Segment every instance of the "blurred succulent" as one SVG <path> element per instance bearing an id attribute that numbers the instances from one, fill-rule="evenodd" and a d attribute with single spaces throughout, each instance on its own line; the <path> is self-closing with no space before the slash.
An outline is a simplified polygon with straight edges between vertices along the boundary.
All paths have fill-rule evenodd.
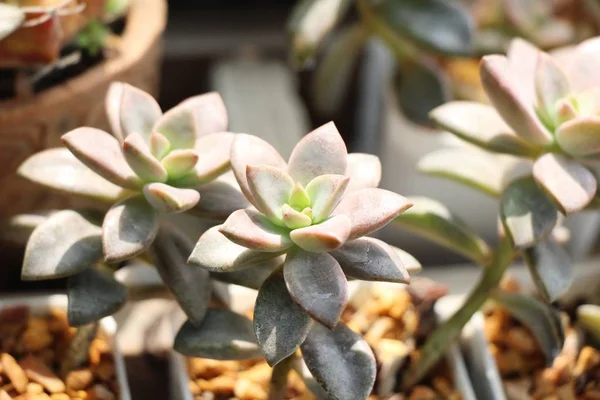
<path id="1" fill-rule="evenodd" d="M 231 149 L 232 169 L 243 192 L 254 207 L 236 211 L 221 225 L 210 229 L 200 237 L 188 261 L 212 272 L 226 272 L 243 270 L 270 259 L 276 259 L 276 268 L 260 287 L 254 311 L 254 331 L 259 345 L 269 364 L 278 366 L 301 346 L 304 359 L 310 371 L 332 398 L 349 398 L 344 395 L 351 387 L 356 398 L 366 398 L 372 389 L 375 373 L 375 362 L 371 352 L 362 340 L 353 351 L 348 352 L 350 342 L 357 342 L 360 338 L 338 322 L 348 300 L 347 278 L 375 281 L 408 282 L 407 267 L 414 265 L 414 259 L 402 251 L 373 238 L 363 237 L 379 229 L 412 205 L 404 197 L 376 187 L 380 179 L 381 167 L 377 157 L 364 154 L 347 154 L 345 144 L 333 123 L 328 123 L 305 136 L 296 146 L 287 163 L 269 144 L 254 136 L 237 134 Z M 208 332 L 204 324 L 199 330 L 186 323 L 175 340 L 175 349 L 187 355 L 202 356 L 216 346 L 206 339 L 220 336 L 218 332 Z M 332 359 L 323 357 L 325 346 Z M 354 383 L 344 388 L 341 381 Z"/>
<path id="2" fill-rule="evenodd" d="M 596 345 L 600 345 L 600 306 L 593 304 L 586 304 L 580 305 L 577 309 L 577 322 L 589 333 L 593 340 Z"/>

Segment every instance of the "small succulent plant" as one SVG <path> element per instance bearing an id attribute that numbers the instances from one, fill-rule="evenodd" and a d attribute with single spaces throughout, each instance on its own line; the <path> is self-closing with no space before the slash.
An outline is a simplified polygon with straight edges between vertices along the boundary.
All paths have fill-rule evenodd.
<path id="1" fill-rule="evenodd" d="M 381 167 L 377 157 L 364 154 L 347 154 L 345 144 L 333 123 L 328 123 L 305 136 L 296 146 L 287 163 L 269 144 L 254 136 L 237 134 L 231 148 L 232 169 L 241 189 L 253 207 L 236 211 L 221 225 L 212 228 L 200 237 L 188 262 L 217 273 L 245 270 L 270 259 L 275 259 L 275 269 L 260 287 L 254 311 L 254 332 L 261 350 L 270 364 L 278 366 L 294 354 L 300 345 L 308 368 L 332 398 L 344 398 L 338 380 L 343 378 L 354 379 L 355 398 L 366 398 L 372 389 L 375 373 L 373 356 L 364 342 L 338 321 L 348 301 L 347 278 L 408 283 L 409 275 L 403 260 L 408 260 L 407 254 L 367 235 L 381 228 L 412 205 L 404 197 L 376 187 L 380 179 Z M 206 355 L 210 346 L 204 338 L 218 336 L 207 332 L 205 324 L 198 329 L 186 323 L 176 337 L 175 348 L 182 353 L 197 356 Z M 334 359 L 328 360 L 320 355 L 324 349 L 327 345 Z M 357 348 L 347 353 L 343 348 L 351 342 L 357 342 Z M 336 356 L 345 359 L 344 366 L 335 361 Z"/>

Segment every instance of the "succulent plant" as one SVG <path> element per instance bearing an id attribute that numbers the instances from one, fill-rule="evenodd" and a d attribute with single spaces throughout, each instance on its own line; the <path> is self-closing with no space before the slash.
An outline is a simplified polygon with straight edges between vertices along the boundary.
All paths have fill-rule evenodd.
<path id="1" fill-rule="evenodd" d="M 402 260 L 410 260 L 407 254 L 367 235 L 381 228 L 412 205 L 404 197 L 376 187 L 380 179 L 381 167 L 377 157 L 364 154 L 347 154 L 345 145 L 333 122 L 308 133 L 295 147 L 287 163 L 269 144 L 254 136 L 237 134 L 231 148 L 232 169 L 241 189 L 253 207 L 234 211 L 223 224 L 210 229 L 200 237 L 188 261 L 212 272 L 225 272 L 246 270 L 269 259 L 275 259 L 275 269 L 260 287 L 254 310 L 254 332 L 261 350 L 269 363 L 277 367 L 300 347 L 309 370 L 332 398 L 344 398 L 350 388 L 357 398 L 366 398 L 372 389 L 375 373 L 374 357 L 362 339 L 338 322 L 348 300 L 347 278 L 366 280 L 408 283 L 409 274 Z M 185 323 L 175 341 L 175 349 L 187 355 L 206 356 L 216 345 L 206 338 L 222 337 L 221 330 L 208 332 L 204 323 L 199 329 Z M 249 320 L 237 330 L 246 334 L 250 326 Z M 331 358 L 322 356 L 326 346 Z M 354 383 L 349 386 L 339 385 L 341 381 Z M 350 343 L 357 343 L 350 352 Z"/>

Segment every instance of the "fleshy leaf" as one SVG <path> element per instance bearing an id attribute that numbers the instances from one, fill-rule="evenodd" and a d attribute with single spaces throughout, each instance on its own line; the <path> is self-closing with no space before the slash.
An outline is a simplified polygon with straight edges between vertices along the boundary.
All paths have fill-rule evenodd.
<path id="1" fill-rule="evenodd" d="M 585 304 L 587 305 L 582 305 L 577 308 L 577 320 L 586 331 L 593 335 L 594 339 L 600 342 L 600 306 L 589 304 Z"/>
<path id="2" fill-rule="evenodd" d="M 466 101 L 452 101 L 436 108 L 430 113 L 430 117 L 439 127 L 452 133 L 464 140 L 491 151 L 510 154 L 528 156 L 537 152 L 536 148 L 514 133 L 511 128 L 507 125 L 494 108 L 485 104 Z"/>
<path id="3" fill-rule="evenodd" d="M 218 133 L 205 135 L 197 139 L 195 145 L 195 149 L 199 157 L 198 161 L 195 165 L 195 178 L 200 182 L 208 182 L 227 171 L 230 166 L 230 156 L 231 148 L 235 135 L 232 133 L 222 132 Z"/>
<path id="4" fill-rule="evenodd" d="M 538 342 L 546 358 L 546 365 L 551 366 L 554 360 L 559 354 L 564 343 L 565 335 L 558 311 L 554 310 L 551 306 L 543 303 L 530 296 L 524 294 L 504 292 L 497 290 L 492 293 L 492 299 L 507 309 L 511 315 L 517 319 L 531 331 Z"/>
<path id="5" fill-rule="evenodd" d="M 186 211 L 195 206 L 200 201 L 200 195 L 198 191 L 194 189 L 176 188 L 166 184 L 160 183 L 152 183 L 144 186 L 143 191 L 146 200 L 155 208 L 165 213 L 178 213 Z"/>
<path id="6" fill-rule="evenodd" d="M 524 96 L 517 91 L 514 75 L 505 56 L 496 55 L 483 56 L 480 72 L 482 84 L 488 96 L 498 112 L 512 129 L 520 136 L 529 142 L 540 145 L 545 145 L 551 142 L 552 138 L 551 134 L 543 125 L 536 115 L 533 109 L 533 104 L 528 104 Z"/>
<path id="7" fill-rule="evenodd" d="M 104 219 L 102 230 L 102 237 L 104 252 L 104 258 L 106 263 L 114 263 L 130 259 L 142 253 L 149 248 L 157 234 L 159 227 L 159 220 L 157 212 L 147 203 L 143 197 L 138 195 L 124 200 L 114 205 L 107 213 Z"/>
<path id="8" fill-rule="evenodd" d="M 47 221 L 49 217 L 57 212 L 57 210 L 43 210 L 45 211 L 40 211 L 14 215 L 7 220 L 1 235 L 2 240 L 17 244 L 21 246 L 25 247 L 32 233 L 38 226 Z"/>
<path id="9" fill-rule="evenodd" d="M 102 258 L 102 251 L 101 228 L 92 215 L 87 213 L 70 210 L 64 210 L 54 214 L 36 228 L 31 235 L 26 247 L 21 276 L 22 280 L 38 280 L 59 278 L 75 274 L 91 266 Z"/>
<path id="10" fill-rule="evenodd" d="M 273 224 L 269 219 L 259 212 L 252 210 L 238 210 L 231 214 L 219 229 L 220 232 L 231 241 L 241 246 L 254 250 L 270 252 L 275 251 L 282 251 L 292 246 L 293 242 L 290 240 L 288 232 L 284 229 Z"/>
<path id="11" fill-rule="evenodd" d="M 10 4 L 0 4 L 0 40 L 1 40 L 8 36 L 17 29 L 21 25 L 25 18 L 25 14 L 19 6 Z"/>
<path id="12" fill-rule="evenodd" d="M 320 400 L 327 399 L 328 395 L 320 384 L 316 380 L 309 370 L 304 361 L 302 357 L 296 357 L 292 362 L 292 367 L 294 370 L 300 377 L 308 389 Z"/>
<path id="13" fill-rule="evenodd" d="M 408 283 L 410 279 L 409 275 L 398 255 L 390 246 L 380 240 L 368 237 L 364 237 L 348 242 L 341 248 L 330 253 L 338 262 L 346 275 L 353 278 L 368 281 L 380 281 L 404 283 Z"/>
<path id="14" fill-rule="evenodd" d="M 306 191 L 311 201 L 312 219 L 314 223 L 318 223 L 326 219 L 340 202 L 348 185 L 349 177 L 342 175 L 336 175 L 328 174 L 319 176 L 310 181 L 306 187 Z"/>
<path id="15" fill-rule="evenodd" d="M 396 254 L 400 260 L 402 265 L 406 270 L 408 274 L 414 274 L 419 272 L 422 270 L 422 266 L 420 262 L 412 255 L 406 251 L 402 249 L 389 245 L 388 245 Z"/>
<path id="16" fill-rule="evenodd" d="M 293 230 L 290 234 L 291 240 L 298 246 L 306 251 L 320 253 L 334 250 L 342 246 L 348 239 L 351 229 L 350 219 L 344 215 L 338 215 L 330 218 L 322 223 L 306 227 Z"/>
<path id="17" fill-rule="evenodd" d="M 288 171 L 291 177 L 305 186 L 313 179 L 320 175 L 331 174 L 343 175 L 347 167 L 347 152 L 345 144 L 334 123 L 330 122 L 309 133 L 299 141 L 292 152 L 289 161 Z"/>
<path id="18" fill-rule="evenodd" d="M 600 41 L 597 37 L 593 37 L 582 42 L 574 48 L 575 51 L 570 53 L 568 57 L 568 65 L 567 69 L 571 82 L 572 86 L 575 91 L 581 91 L 592 87 L 596 87 L 600 86 L 600 82 L 597 72 L 600 67 L 600 59 L 599 55 Z"/>
<path id="19" fill-rule="evenodd" d="M 345 175 L 350 177 L 349 184 L 347 190 L 352 191 L 365 188 L 376 188 L 381 180 L 382 170 L 381 163 L 378 156 L 362 153 L 349 153 L 347 160 L 347 169 Z"/>
<path id="20" fill-rule="evenodd" d="M 68 297 L 68 320 L 70 326 L 80 326 L 96 322 L 105 317 L 113 314 L 121 308 L 127 300 L 128 296 L 127 288 L 116 280 L 111 271 L 100 267 L 91 267 L 75 275 L 69 277 L 67 293 Z"/>
<path id="21" fill-rule="evenodd" d="M 563 213 L 567 215 L 582 210 L 593 199 L 597 189 L 596 177 L 585 167 L 577 162 L 555 154 L 550 153 L 543 156 L 536 161 L 533 167 L 533 173 L 536 180 L 550 195 L 554 199 L 556 204 Z"/>
<path id="22" fill-rule="evenodd" d="M 217 132 L 223 132 L 227 130 L 228 122 L 228 117 L 226 108 L 222 98 L 217 92 L 210 92 L 204 94 L 192 97 L 183 101 L 178 106 L 190 109 L 193 115 L 196 137 L 200 137 L 209 134 Z"/>
<path id="23" fill-rule="evenodd" d="M 219 232 L 220 226 L 216 226 L 211 228 L 200 237 L 195 247 L 188 260 L 188 263 L 195 264 L 212 272 L 229 272 L 244 269 L 261 263 L 269 259 L 279 256 L 282 252 L 265 252 L 247 249 L 232 242 Z"/>
<path id="24" fill-rule="evenodd" d="M 176 232 L 166 232 L 162 230 L 157 236 L 149 250 L 153 263 L 156 267 L 163 281 L 168 287 L 189 319 L 189 323 L 200 327 L 207 310 L 211 296 L 211 287 L 210 274 L 207 270 L 188 265 L 186 260 L 193 248 L 193 244 L 180 234 Z"/>
<path id="25" fill-rule="evenodd" d="M 231 182 L 227 174 L 207 184 L 201 186 L 199 190 L 201 195 L 198 204 L 188 211 L 191 213 L 204 219 L 223 221 L 233 212 L 237 210 L 247 208 L 250 204 L 237 185 L 234 178 Z"/>
<path id="26" fill-rule="evenodd" d="M 266 280 L 259 290 L 254 311 L 254 332 L 264 355 L 269 365 L 274 366 L 297 350 L 308 334 L 312 323 L 311 319 L 294 301 L 289 294 L 281 271 L 277 270 Z"/>
<path id="27" fill-rule="evenodd" d="M 541 189 L 537 186 L 533 177 L 525 177 L 511 183 L 502 194 L 500 215 L 504 228 L 514 247 L 521 249 L 531 247 L 548 235 L 557 223 L 557 209 Z"/>
<path id="28" fill-rule="evenodd" d="M 367 399 L 373 388 L 376 376 L 376 362 L 371 348 L 363 338 L 343 324 L 338 324 L 334 330 L 330 330 L 323 326 L 315 323 L 311 329 L 301 349 L 305 363 L 312 374 L 332 399 L 338 400 L 357 399 Z"/>
<path id="29" fill-rule="evenodd" d="M 188 108 L 180 105 L 171 109 L 161 116 L 152 128 L 152 132 L 158 132 L 165 136 L 169 141 L 172 149 L 180 149 L 193 148 L 196 139 L 195 124 L 193 112 Z"/>
<path id="30" fill-rule="evenodd" d="M 402 196 L 383 189 L 373 188 L 362 189 L 346 194 L 334 212 L 333 215 L 345 215 L 349 217 L 351 221 L 352 228 L 349 239 L 353 239 L 370 234 L 386 225 L 400 214 L 408 209 L 412 206 L 412 202 Z"/>
<path id="31" fill-rule="evenodd" d="M 121 150 L 121 147 L 117 139 L 105 132 L 95 128 L 84 127 L 78 128 L 60 137 L 69 150 L 84 164 L 106 179 L 117 185 L 131 189 L 139 189 L 141 183 L 140 179 L 129 166 Z"/>
<path id="32" fill-rule="evenodd" d="M 248 200 L 254 205 L 256 204 L 248 185 L 246 174 L 248 165 L 269 165 L 283 170 L 287 170 L 287 164 L 275 149 L 267 142 L 255 136 L 244 134 L 237 134 L 234 139 L 231 148 L 231 167 L 237 181 L 242 191 Z"/>
<path id="33" fill-rule="evenodd" d="M 556 130 L 556 139 L 561 148 L 568 153 L 575 156 L 581 156 L 594 155 L 600 152 L 600 116 L 591 116 L 579 118 L 564 123 Z"/>
<path id="34" fill-rule="evenodd" d="M 157 132 L 153 132 L 150 136 L 149 143 L 149 147 L 151 152 L 158 160 L 162 160 L 162 159 L 171 149 L 171 145 L 168 139 L 163 135 Z"/>
<path id="35" fill-rule="evenodd" d="M 294 182 L 290 176 L 285 172 L 277 168 L 266 165 L 261 165 L 257 166 L 247 165 L 247 180 L 252 196 L 256 203 L 255 206 L 275 223 L 283 226 L 282 211 L 282 205 L 286 204 L 294 188 Z"/>
<path id="36" fill-rule="evenodd" d="M 545 53 L 539 52 L 535 78 L 535 86 L 538 106 L 553 123 L 555 119 L 555 106 L 558 101 L 568 95 L 570 91 L 569 84 L 566 74 L 552 57 Z"/>
<path id="37" fill-rule="evenodd" d="M 60 191 L 92 198 L 112 203 L 118 200 L 124 193 L 124 189 L 106 180 L 79 161 L 67 148 L 54 148 L 39 152 L 28 158 L 18 169 L 18 174 L 31 181 L 52 189 Z"/>
<path id="38" fill-rule="evenodd" d="M 224 309 L 209 308 L 207 312 L 201 327 L 196 327 L 188 320 L 180 329 L 175 339 L 174 348 L 177 352 L 190 357 L 197 357 L 221 360 L 240 360 L 260 358 L 262 354 L 254 336 L 252 322 L 243 316 Z"/>
<path id="39" fill-rule="evenodd" d="M 164 182 L 168 179 L 167 171 L 160 162 L 153 156 L 143 138 L 138 133 L 134 132 L 125 138 L 122 148 L 123 148 L 123 154 L 128 164 L 135 173 L 141 178 L 146 181 L 155 182 Z"/>
<path id="40" fill-rule="evenodd" d="M 137 88 L 125 83 L 120 82 L 116 82 L 111 84 L 108 91 L 105 104 L 107 113 L 113 129 L 113 133 L 121 142 L 130 134 L 135 132 L 141 135 L 147 141 L 152 132 L 152 128 L 155 122 L 161 117 L 162 113 L 160 107 L 154 98 L 149 94 Z"/>
<path id="41" fill-rule="evenodd" d="M 491 251 L 485 241 L 478 236 L 461 221 L 457 218 L 441 203 L 435 200 L 423 197 L 415 197 L 409 199 L 415 203 L 413 207 L 395 219 L 395 223 L 409 230 L 417 233 L 436 243 L 460 254 L 482 265 L 486 264 L 489 259 L 492 255 Z"/>
<path id="42" fill-rule="evenodd" d="M 265 261 L 247 269 L 237 271 L 220 273 L 212 272 L 211 277 L 216 280 L 249 288 L 259 290 L 265 281 L 273 272 L 277 268 L 282 266 L 285 258 L 284 256 L 280 256 Z"/>
<path id="43" fill-rule="evenodd" d="M 311 200 L 303 186 L 297 182 L 292 192 L 288 201 L 289 206 L 296 209 L 302 210 L 307 207 L 311 207 Z"/>
<path id="44" fill-rule="evenodd" d="M 294 209 L 287 204 L 284 204 L 282 208 L 282 214 L 284 223 L 288 229 L 297 229 L 307 227 L 312 224 L 312 220 L 310 216 L 304 213 L 298 211 Z"/>
<path id="45" fill-rule="evenodd" d="M 289 293 L 296 303 L 316 320 L 333 329 L 338 322 L 348 300 L 348 291 L 346 278 L 339 264 L 331 255 L 324 253 L 312 253 L 299 250 L 288 254 L 284 264 L 284 275 Z"/>
<path id="46" fill-rule="evenodd" d="M 189 149 L 177 149 L 172 151 L 162 159 L 162 164 L 168 173 L 169 179 L 174 180 L 179 178 L 191 172 L 198 161 L 199 157 L 195 150 Z"/>
<path id="47" fill-rule="evenodd" d="M 531 248 L 525 250 L 524 257 L 539 293 L 544 300 L 549 303 L 553 302 L 566 292 L 573 281 L 573 269 L 570 258 L 564 249 L 558 244 L 552 240 L 548 239 L 540 242 Z"/>

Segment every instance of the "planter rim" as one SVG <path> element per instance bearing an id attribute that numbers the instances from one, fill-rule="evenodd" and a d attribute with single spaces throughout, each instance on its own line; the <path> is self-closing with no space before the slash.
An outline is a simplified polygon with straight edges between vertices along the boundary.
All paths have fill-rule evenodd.
<path id="1" fill-rule="evenodd" d="M 37 114 L 40 108 L 49 109 L 59 107 L 62 102 L 71 97 L 84 94 L 103 84 L 107 77 L 117 76 L 135 64 L 154 46 L 159 44 L 160 37 L 166 25 L 167 6 L 165 0 L 132 0 L 126 20 L 126 24 L 124 32 L 119 41 L 118 55 L 103 61 L 84 72 L 62 83 L 47 89 L 29 98 L 0 101 L 0 126 L 24 114 Z"/>
<path id="2" fill-rule="evenodd" d="M 52 307 L 60 308 L 66 310 L 68 305 L 68 297 L 64 294 L 26 294 L 24 295 L 16 294 L 14 295 L 2 296 L 0 299 L 0 310 L 12 306 L 22 305 L 29 306 L 35 312 L 47 310 Z M 117 325 L 113 317 L 105 317 L 100 322 L 100 327 L 106 335 L 110 343 L 113 355 L 118 383 L 120 388 L 119 400 L 131 400 L 131 395 L 126 373 L 124 359 L 118 348 L 117 340 L 115 338 L 117 331 Z"/>

